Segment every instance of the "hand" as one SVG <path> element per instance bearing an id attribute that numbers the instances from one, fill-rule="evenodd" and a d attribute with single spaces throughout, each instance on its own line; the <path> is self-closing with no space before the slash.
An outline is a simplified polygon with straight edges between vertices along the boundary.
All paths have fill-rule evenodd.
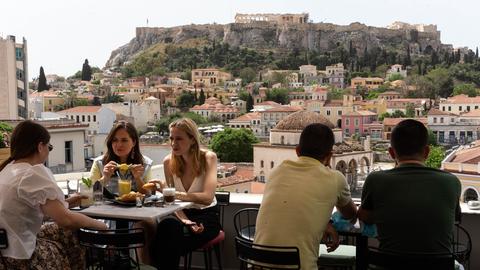
<path id="1" fill-rule="evenodd" d="M 134 179 L 140 179 L 140 181 L 144 173 L 144 169 L 145 169 L 143 165 L 139 164 L 134 164 L 130 166 L 130 170 L 132 175 Z"/>
<path id="2" fill-rule="evenodd" d="M 332 224 L 328 223 L 324 232 L 323 239 L 322 237 L 322 242 L 324 242 L 327 247 L 327 252 L 332 252 L 336 250 L 338 248 L 339 244 L 339 237 L 337 232 L 333 226 Z"/>
<path id="3" fill-rule="evenodd" d="M 176 191 L 175 192 L 175 198 L 179 200 L 185 201 L 186 199 L 187 194 L 186 192 Z"/>
<path id="4" fill-rule="evenodd" d="M 81 205 L 80 204 L 81 199 L 88 199 L 88 196 L 84 195 L 81 195 L 77 193 L 74 194 L 70 196 L 70 197 L 66 199 L 66 201 L 69 205 L 69 209 L 70 208 L 76 207 Z"/>
<path id="5" fill-rule="evenodd" d="M 202 223 L 198 224 L 197 223 L 190 220 L 183 220 L 184 224 L 189 227 L 193 234 L 199 234 L 203 232 L 204 231 L 204 227 Z"/>
<path id="6" fill-rule="evenodd" d="M 161 192 L 162 190 L 163 185 L 164 187 L 164 181 L 160 180 L 149 180 L 148 183 L 154 183 L 155 185 L 155 190 L 159 191 Z"/>
<path id="7" fill-rule="evenodd" d="M 103 171 L 104 180 L 109 180 L 111 178 L 115 171 L 117 167 L 117 163 L 114 161 L 110 161 L 104 166 Z"/>

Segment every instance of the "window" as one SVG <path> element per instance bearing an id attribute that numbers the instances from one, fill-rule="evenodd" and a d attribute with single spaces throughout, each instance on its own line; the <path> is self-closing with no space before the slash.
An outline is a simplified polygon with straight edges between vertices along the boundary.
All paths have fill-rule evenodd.
<path id="1" fill-rule="evenodd" d="M 347 119 L 349 118 L 345 119 L 345 124 L 348 125 L 349 125 L 349 119 Z"/>
<path id="2" fill-rule="evenodd" d="M 346 135 L 350 134 L 349 133 L 349 129 L 347 127 L 345 130 Z"/>
<path id="3" fill-rule="evenodd" d="M 330 114 L 330 110 L 327 110 L 326 113 L 329 117 Z"/>
<path id="4" fill-rule="evenodd" d="M 16 60 L 19 61 L 23 60 L 23 49 L 21 48 L 16 48 Z"/>
<path id="5" fill-rule="evenodd" d="M 65 163 L 72 163 L 73 161 L 73 145 L 72 141 L 65 141 Z"/>
<path id="6" fill-rule="evenodd" d="M 440 117 L 440 123 L 444 123 L 444 118 L 442 117 Z"/>
<path id="7" fill-rule="evenodd" d="M 355 126 L 358 126 L 359 124 L 359 119 L 355 119 Z"/>
<path id="8" fill-rule="evenodd" d="M 338 112 L 339 117 L 340 116 L 342 115 L 342 111 L 340 109 Z"/>
<path id="9" fill-rule="evenodd" d="M 437 123 L 437 118 L 435 116 L 433 119 L 433 123 Z"/>
<path id="10" fill-rule="evenodd" d="M 442 109 L 442 111 L 445 111 L 445 106 L 443 106 Z"/>
<path id="11" fill-rule="evenodd" d="M 260 162 L 260 167 L 263 168 L 264 166 L 264 162 L 262 159 Z"/>
<path id="12" fill-rule="evenodd" d="M 474 108 L 475 110 L 478 109 L 478 106 L 475 106 Z"/>
<path id="13" fill-rule="evenodd" d="M 459 110 L 461 113 L 462 109 L 462 106 L 459 106 Z"/>
<path id="14" fill-rule="evenodd" d="M 76 122 L 79 123 L 80 122 L 80 118 L 78 114 L 76 117 Z"/>
<path id="15" fill-rule="evenodd" d="M 450 119 L 452 123 L 454 122 L 454 118 L 452 118 Z"/>
<path id="16" fill-rule="evenodd" d="M 93 121 L 96 122 L 96 115 L 93 115 Z"/>
<path id="17" fill-rule="evenodd" d="M 467 111 L 470 111 L 470 106 L 467 106 Z"/>
<path id="18" fill-rule="evenodd" d="M 274 166 L 274 162 L 272 160 L 270 166 L 271 164 L 271 168 L 275 167 Z"/>
<path id="19" fill-rule="evenodd" d="M 91 117 L 92 116 L 88 115 L 88 122 L 91 122 Z"/>
<path id="20" fill-rule="evenodd" d="M 82 115 L 82 122 L 85 122 L 85 115 Z"/>
<path id="21" fill-rule="evenodd" d="M 451 111 L 451 106 L 448 106 L 448 111 Z"/>
<path id="22" fill-rule="evenodd" d="M 23 80 L 24 75 L 24 71 L 20 69 L 17 69 L 16 72 L 16 76 L 18 80 Z"/>

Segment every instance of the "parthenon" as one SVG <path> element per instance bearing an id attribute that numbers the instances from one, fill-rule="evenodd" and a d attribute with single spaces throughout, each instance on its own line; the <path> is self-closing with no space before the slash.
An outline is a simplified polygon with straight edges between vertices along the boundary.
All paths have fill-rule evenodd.
<path id="1" fill-rule="evenodd" d="M 308 19 L 309 15 L 308 13 L 294 14 L 273 14 L 269 13 L 249 14 L 243 14 L 237 13 L 235 17 L 235 23 L 242 23 L 265 22 L 270 22 L 280 24 L 293 24 L 298 23 L 303 24 L 308 23 Z"/>

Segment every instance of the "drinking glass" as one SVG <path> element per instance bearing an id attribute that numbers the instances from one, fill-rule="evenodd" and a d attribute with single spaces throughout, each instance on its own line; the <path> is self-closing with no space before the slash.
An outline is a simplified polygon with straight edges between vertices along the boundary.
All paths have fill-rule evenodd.
<path id="1" fill-rule="evenodd" d="M 163 188 L 162 193 L 163 193 L 164 203 L 167 205 L 171 205 L 174 203 L 175 199 L 175 188 L 173 187 L 169 187 L 167 188 Z"/>
<path id="2" fill-rule="evenodd" d="M 131 180 L 127 179 L 119 179 L 118 184 L 119 197 L 120 196 L 130 193 L 131 189 Z"/>

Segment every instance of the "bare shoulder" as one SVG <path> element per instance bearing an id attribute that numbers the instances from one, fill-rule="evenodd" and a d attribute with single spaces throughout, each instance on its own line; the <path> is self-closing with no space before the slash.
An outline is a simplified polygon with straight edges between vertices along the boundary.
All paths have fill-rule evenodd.
<path id="1" fill-rule="evenodd" d="M 164 158 L 163 162 L 164 166 L 169 164 L 171 159 L 171 154 L 169 154 Z"/>
<path id="2" fill-rule="evenodd" d="M 205 157 L 207 161 L 215 161 L 217 160 L 217 156 L 216 153 L 213 152 L 208 150 L 205 150 Z"/>

